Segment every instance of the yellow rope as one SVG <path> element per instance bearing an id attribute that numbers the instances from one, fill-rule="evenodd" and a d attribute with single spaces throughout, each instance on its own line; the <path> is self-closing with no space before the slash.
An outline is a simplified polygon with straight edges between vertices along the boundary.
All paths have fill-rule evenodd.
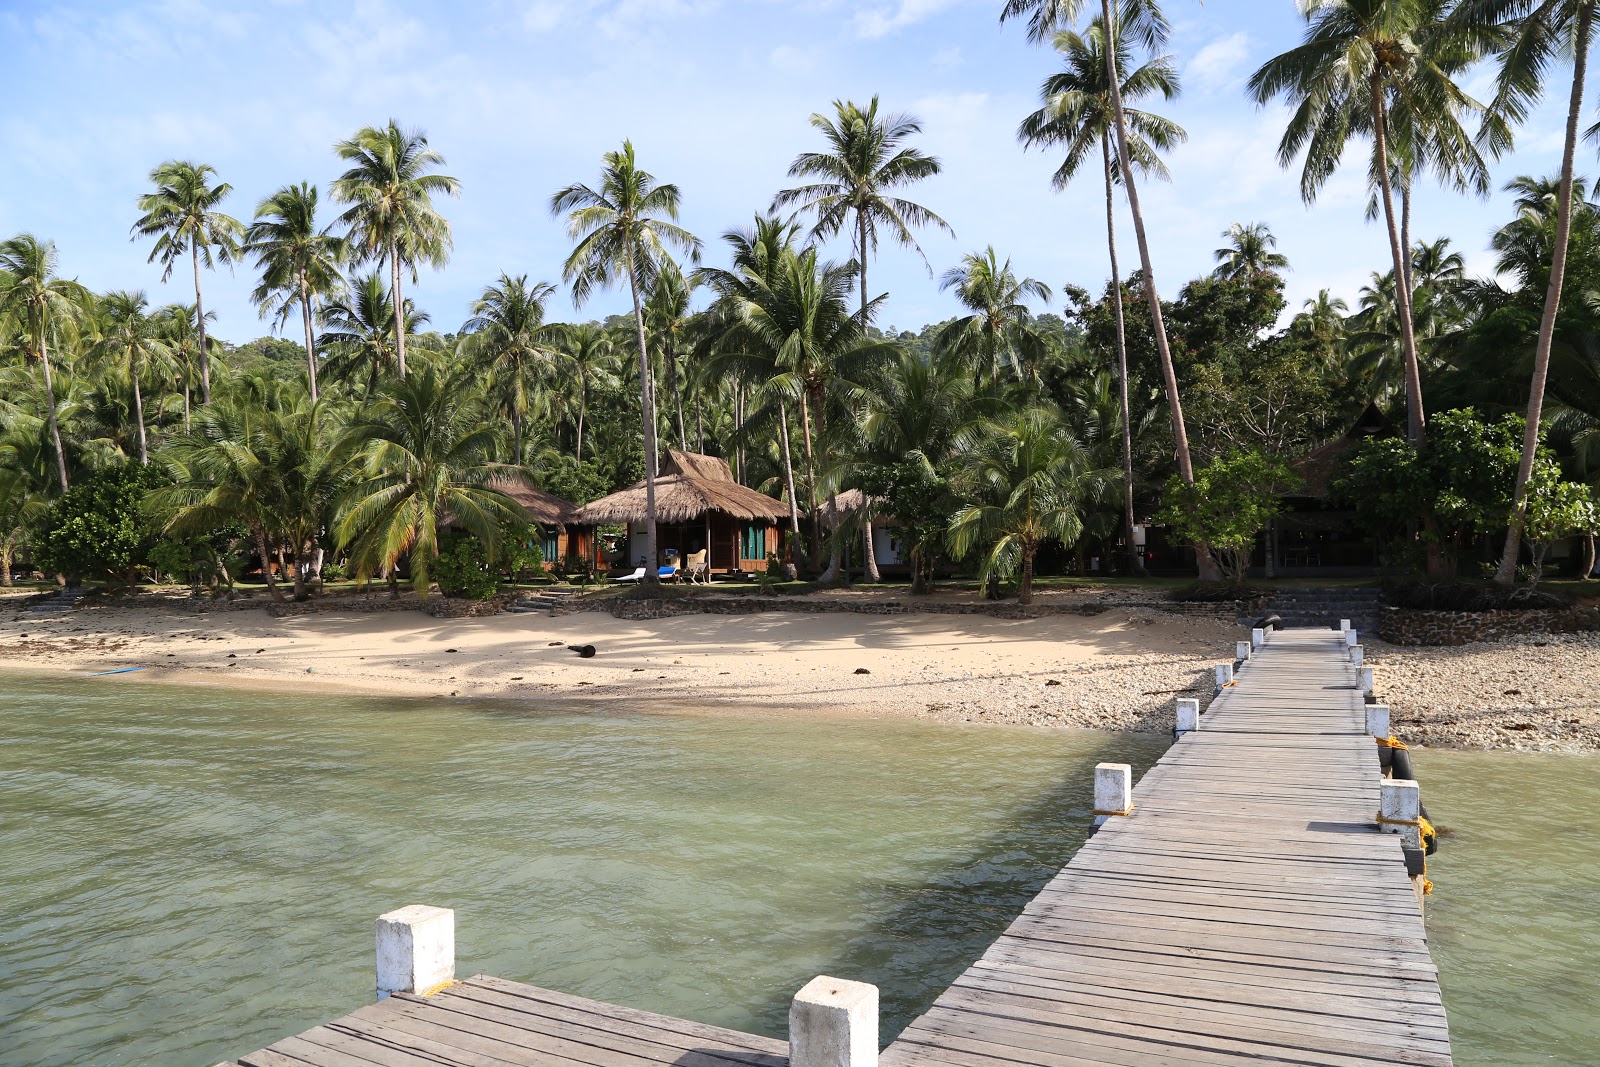
<path id="1" fill-rule="evenodd" d="M 1376 738 L 1375 740 L 1380 747 L 1384 747 L 1392 749 L 1408 750 L 1408 746 L 1393 735 L 1386 738 Z"/>
<path id="2" fill-rule="evenodd" d="M 1221 688 L 1233 687 L 1238 685 L 1237 679 L 1222 683 Z"/>
<path id="3" fill-rule="evenodd" d="M 429 997 L 457 983 L 455 980 L 451 979 L 439 983 L 427 989 L 422 991 L 419 995 L 423 997 Z"/>
<path id="4" fill-rule="evenodd" d="M 1385 817 L 1379 812 L 1376 816 L 1376 821 L 1380 824 L 1413 826 L 1418 828 L 1422 847 L 1424 851 L 1422 878 L 1424 895 L 1431 894 L 1435 884 L 1427 878 L 1426 865 L 1426 849 L 1430 841 L 1437 839 L 1437 830 L 1428 819 L 1420 815 L 1415 820 L 1393 819 Z"/>
<path id="5" fill-rule="evenodd" d="M 1125 816 L 1131 814 L 1135 807 L 1131 804 L 1124 810 L 1110 810 L 1094 809 L 1092 813 L 1096 816 Z"/>

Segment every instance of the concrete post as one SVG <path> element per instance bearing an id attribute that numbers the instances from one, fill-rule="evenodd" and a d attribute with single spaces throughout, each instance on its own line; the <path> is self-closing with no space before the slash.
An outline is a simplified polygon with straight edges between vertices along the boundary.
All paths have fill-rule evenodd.
<path id="1" fill-rule="evenodd" d="M 1375 693 L 1375 684 L 1373 667 L 1363 666 L 1359 668 L 1359 681 L 1358 686 L 1361 693 L 1365 695 Z"/>
<path id="2" fill-rule="evenodd" d="M 1385 739 L 1391 736 L 1391 718 L 1390 709 L 1387 705 L 1377 704 L 1366 705 L 1366 730 L 1371 737 Z"/>
<path id="3" fill-rule="evenodd" d="M 1223 687 L 1234 680 L 1234 669 L 1232 664 L 1223 664 L 1215 666 L 1215 672 L 1216 686 L 1220 688 Z"/>
<path id="4" fill-rule="evenodd" d="M 1110 817 L 1129 814 L 1132 809 L 1132 797 L 1131 766 L 1126 764 L 1101 763 L 1096 765 L 1094 790 L 1095 828 L 1103 825 Z"/>
<path id="5" fill-rule="evenodd" d="M 1346 647 L 1353 647 L 1358 644 L 1359 638 L 1357 630 L 1347 628 L 1344 632 L 1345 643 Z"/>
<path id="6" fill-rule="evenodd" d="M 1341 632 L 1345 632 L 1351 630 L 1351 620 L 1347 619 L 1341 619 L 1339 626 Z"/>
<path id="7" fill-rule="evenodd" d="M 1251 658 L 1252 652 L 1252 647 L 1251 642 L 1245 641 L 1238 641 L 1236 644 L 1236 660 L 1242 662 L 1247 661 Z"/>
<path id="8" fill-rule="evenodd" d="M 1267 642 L 1267 631 L 1262 628 L 1253 628 L 1251 631 L 1251 644 L 1253 648 L 1258 650 L 1263 647 Z"/>
<path id="9" fill-rule="evenodd" d="M 1176 700 L 1175 725 L 1175 732 L 1179 735 L 1200 729 L 1200 709 L 1198 699 L 1190 698 L 1180 698 Z"/>
<path id="10" fill-rule="evenodd" d="M 1400 834 L 1406 844 L 1412 847 L 1421 847 L 1421 834 L 1418 820 L 1420 813 L 1420 791 L 1417 783 L 1413 781 L 1385 779 L 1380 783 L 1380 829 L 1385 832 Z"/>
<path id="11" fill-rule="evenodd" d="M 1364 664 L 1364 646 L 1356 645 L 1349 648 L 1350 661 L 1358 668 Z"/>
<path id="12" fill-rule="evenodd" d="M 454 912 L 450 909 L 421 905 L 411 905 L 379 916 L 375 928 L 377 996 L 380 1001 L 395 992 L 426 993 L 454 979 Z"/>
<path id="13" fill-rule="evenodd" d="M 879 1009 L 879 990 L 875 985 L 820 976 L 812 980 L 795 995 L 789 1013 L 789 1064 L 793 1067 L 876 1067 L 878 1057 Z"/>

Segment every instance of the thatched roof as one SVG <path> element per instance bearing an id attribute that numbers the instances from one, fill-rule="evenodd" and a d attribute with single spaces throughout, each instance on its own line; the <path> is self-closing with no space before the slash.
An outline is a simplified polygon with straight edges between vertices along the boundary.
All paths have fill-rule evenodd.
<path id="1" fill-rule="evenodd" d="M 512 499 L 526 512 L 530 521 L 538 524 L 562 526 L 577 523 L 578 506 L 535 487 L 520 475 L 508 474 L 491 480 L 490 486 Z"/>
<path id="2" fill-rule="evenodd" d="M 1288 495 L 1292 497 L 1323 500 L 1334 496 L 1333 482 L 1342 470 L 1346 460 L 1368 437 L 1385 435 L 1393 430 L 1390 422 L 1375 405 L 1369 403 L 1355 422 L 1345 434 L 1321 446 L 1293 463 L 1293 467 L 1302 479 L 1302 485 Z"/>
<path id="3" fill-rule="evenodd" d="M 744 486 L 735 481 L 725 459 L 668 449 L 655 485 L 657 521 L 672 523 L 691 521 L 712 512 L 723 513 L 742 520 L 775 522 L 789 514 L 783 502 Z M 588 525 L 642 521 L 646 514 L 646 489 L 643 481 L 579 508 L 576 521 Z"/>

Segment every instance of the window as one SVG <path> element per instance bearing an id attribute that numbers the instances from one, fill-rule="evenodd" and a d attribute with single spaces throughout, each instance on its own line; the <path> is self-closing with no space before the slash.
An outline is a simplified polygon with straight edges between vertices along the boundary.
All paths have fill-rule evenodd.
<path id="1" fill-rule="evenodd" d="M 767 556 L 766 545 L 766 526 L 753 524 L 745 524 L 741 530 L 740 551 L 740 559 L 765 560 Z"/>
<path id="2" fill-rule="evenodd" d="M 545 560 L 553 562 L 559 561 L 561 557 L 561 541 L 559 528 L 546 528 L 542 546 L 542 552 Z"/>

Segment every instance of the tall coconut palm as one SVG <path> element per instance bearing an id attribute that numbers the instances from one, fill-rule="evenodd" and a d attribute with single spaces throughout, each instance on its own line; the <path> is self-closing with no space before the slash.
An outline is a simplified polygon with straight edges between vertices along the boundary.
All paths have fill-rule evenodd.
<path id="1" fill-rule="evenodd" d="M 317 228 L 318 190 L 305 182 L 283 188 L 260 202 L 246 236 L 245 251 L 254 255 L 262 279 L 251 295 L 264 317 L 272 314 L 276 326 L 281 327 L 293 308 L 299 307 L 303 323 L 310 400 L 316 401 L 319 397 L 317 350 L 313 324 L 319 303 L 337 294 L 344 287 L 340 269 L 348 254 L 345 241 L 331 232 L 332 227 Z"/>
<path id="2" fill-rule="evenodd" d="M 389 290 L 380 274 L 373 272 L 354 278 L 347 292 L 323 305 L 322 313 L 324 332 L 318 338 L 319 349 L 327 354 L 326 371 L 335 380 L 354 381 L 365 372 L 365 395 L 371 395 L 386 372 L 397 366 L 397 337 L 411 337 L 430 320 L 426 312 L 420 312 L 407 298 L 403 322 L 397 322 Z"/>
<path id="3" fill-rule="evenodd" d="M 1238 280 L 1258 274 L 1288 270 L 1289 264 L 1287 257 L 1275 251 L 1277 240 L 1265 223 L 1233 223 L 1222 235 L 1227 243 L 1213 252 L 1218 265 L 1213 273 L 1214 277 Z"/>
<path id="4" fill-rule="evenodd" d="M 391 572 L 402 558 L 409 558 L 413 586 L 421 597 L 427 596 L 431 563 L 439 554 L 439 531 L 447 519 L 479 538 L 492 556 L 502 533 L 520 514 L 514 502 L 490 484 L 504 468 L 492 461 L 501 443 L 478 406 L 468 369 L 449 374 L 429 359 L 411 376 L 384 383 L 376 410 L 353 427 L 351 439 L 365 451 L 365 476 L 354 488 L 336 528 L 339 539 L 366 574 L 378 569 Z"/>
<path id="5" fill-rule="evenodd" d="M 598 190 L 577 182 L 553 194 L 550 203 L 552 215 L 566 215 L 569 236 L 577 242 L 564 267 L 563 278 L 570 283 L 575 303 L 581 306 L 597 288 L 606 288 L 625 277 L 631 294 L 639 355 L 646 495 L 646 583 L 653 584 L 658 560 L 655 506 L 655 477 L 658 469 L 654 401 L 642 295 L 650 290 L 670 258 L 668 248 L 675 248 L 698 262 L 701 244 L 698 238 L 676 224 L 682 195 L 675 184 L 659 184 L 652 174 L 638 167 L 632 141 L 624 141 L 621 150 L 604 154 Z"/>
<path id="6" fill-rule="evenodd" d="M 526 274 L 514 278 L 503 272 L 496 283 L 486 286 L 471 308 L 472 316 L 462 327 L 463 345 L 476 365 L 487 371 L 493 388 L 503 396 L 513 427 L 513 464 L 523 464 L 523 426 L 530 408 L 536 369 L 549 366 L 566 327 L 544 321 L 546 306 L 556 287 L 543 281 L 530 284 Z"/>
<path id="7" fill-rule="evenodd" d="M 693 291 L 699 284 L 698 279 L 685 277 L 675 264 L 666 263 L 650 289 L 644 308 L 646 327 L 653 349 L 662 366 L 671 401 L 675 409 L 677 433 L 681 450 L 688 450 L 683 398 L 683 369 L 678 362 L 692 350 L 691 334 L 694 327 L 694 317 L 690 307 Z"/>
<path id="8" fill-rule="evenodd" d="M 147 313 L 148 299 L 143 291 L 120 291 L 107 294 L 100 299 L 101 330 L 91 354 L 102 366 L 112 368 L 128 379 L 131 389 L 140 465 L 149 465 L 149 453 L 144 415 L 142 381 L 154 370 L 169 360 L 171 355 L 163 338 L 160 322 Z"/>
<path id="9" fill-rule="evenodd" d="M 246 230 L 239 221 L 218 209 L 233 189 L 228 183 L 210 184 L 218 171 L 208 164 L 172 160 L 158 166 L 149 174 L 157 189 L 139 198 L 137 206 L 144 213 L 133 226 L 135 236 L 157 237 L 147 261 L 161 261 L 163 283 L 169 279 L 175 264 L 187 253 L 192 263 L 199 335 L 199 364 L 202 403 L 210 403 L 211 383 L 200 270 L 202 264 L 210 271 L 217 263 L 232 264 L 241 253 L 240 240 Z"/>
<path id="10" fill-rule="evenodd" d="M 821 132 L 829 150 L 801 153 L 788 170 L 789 177 L 820 179 L 814 183 L 778 192 L 773 208 L 792 207 L 815 214 L 813 237 L 827 238 L 851 226 L 853 256 L 858 269 L 860 312 L 865 319 L 868 306 L 867 265 L 883 231 L 896 243 L 921 251 L 912 232 L 913 227 L 935 226 L 954 236 L 954 232 L 942 218 L 923 206 L 892 195 L 892 190 L 902 188 L 940 173 L 941 161 L 903 143 L 922 130 L 919 120 L 905 114 L 879 114 L 879 98 L 874 96 L 865 110 L 850 101 L 834 101 L 835 117 L 817 113 L 810 116 L 811 125 Z"/>
<path id="11" fill-rule="evenodd" d="M 460 186 L 458 179 L 429 171 L 445 164 L 442 155 L 428 147 L 427 137 L 419 130 L 405 130 L 392 118 L 383 128 L 365 127 L 335 146 L 336 155 L 352 165 L 330 186 L 335 201 L 349 206 L 338 220 L 347 226 L 352 252 L 363 262 L 382 261 L 389 269 L 392 307 L 405 307 L 401 277 L 408 269 L 415 284 L 419 265 L 444 266 L 452 246 L 451 226 L 432 203 L 435 195 L 459 196 Z M 402 321 L 394 321 L 396 372 L 402 378 L 406 373 L 406 332 Z"/>
<path id="12" fill-rule="evenodd" d="M 1048 342 L 1033 324 L 1033 315 L 1026 302 L 1031 298 L 1047 304 L 1052 295 L 1048 286 L 1034 278 L 1017 278 L 1008 259 L 1001 263 L 992 244 L 984 252 L 966 254 L 958 267 L 949 269 L 941 278 L 940 290 L 954 290 L 959 303 L 973 314 L 956 319 L 941 330 L 935 341 L 941 348 L 968 361 L 979 373 L 986 372 L 992 389 L 998 387 L 1001 364 L 1020 377 L 1023 360 L 1039 360 Z"/>
<path id="13" fill-rule="evenodd" d="M 589 387 L 596 377 L 609 373 L 616 359 L 616 346 L 612 343 L 610 334 L 598 322 L 585 322 L 569 326 L 564 330 L 556 345 L 556 358 L 571 369 L 578 386 L 577 404 L 578 409 L 576 443 L 572 459 L 583 463 L 583 425 L 589 414 Z"/>
<path id="14" fill-rule="evenodd" d="M 67 464 L 62 442 L 51 358 L 51 344 L 57 345 L 68 336 L 90 294 L 76 282 L 56 277 L 59 263 L 55 244 L 28 234 L 21 234 L 0 243 L 0 318 L 11 318 L 16 325 L 18 342 L 26 360 L 41 367 L 46 401 L 46 413 L 61 492 L 69 488 Z"/>
<path id="15" fill-rule="evenodd" d="M 1506 587 L 1514 583 L 1527 500 L 1527 488 L 1539 446 L 1542 412 L 1557 316 L 1564 286 L 1572 217 L 1575 156 L 1586 81 L 1588 52 L 1599 4 L 1591 0 L 1463 0 L 1456 18 L 1501 23 L 1511 32 L 1500 56 L 1496 96 L 1492 112 L 1522 123 L 1544 92 L 1547 72 L 1560 58 L 1571 56 L 1572 64 L 1559 190 L 1556 197 L 1556 225 L 1549 274 L 1534 357 L 1522 451 L 1513 498 L 1513 515 L 1495 580 Z"/>
<path id="16" fill-rule="evenodd" d="M 1319 0 L 1303 7 L 1309 25 L 1299 46 L 1268 61 L 1250 77 L 1249 92 L 1260 105 L 1282 96 L 1294 108 L 1277 153 L 1286 168 L 1304 151 L 1301 186 L 1303 200 L 1312 202 L 1335 169 L 1351 136 L 1371 137 L 1373 148 L 1370 166 L 1387 230 L 1394 273 L 1408 283 L 1398 286 L 1396 307 L 1405 372 L 1409 440 L 1419 448 L 1425 443 L 1426 427 L 1410 283 L 1410 252 L 1397 219 L 1394 191 L 1397 170 L 1406 175 L 1425 161 L 1458 183 L 1486 183 L 1486 170 L 1461 125 L 1461 116 L 1482 108 L 1455 83 L 1454 76 L 1478 53 L 1479 35 L 1445 19 L 1441 0 Z"/>
<path id="17" fill-rule="evenodd" d="M 1063 62 L 1063 70 L 1049 77 L 1040 88 L 1043 107 L 1023 120 L 1017 135 L 1026 144 L 1065 145 L 1065 157 L 1052 178 L 1055 187 L 1062 190 L 1075 176 L 1098 144 L 1104 182 L 1107 242 L 1111 267 L 1111 291 L 1122 420 L 1124 523 L 1123 536 L 1130 572 L 1142 572 L 1143 562 L 1135 542 L 1134 483 L 1125 319 L 1121 278 L 1117 254 L 1114 187 L 1120 182 L 1120 170 L 1112 165 L 1117 122 L 1111 91 L 1111 72 L 1103 17 L 1083 35 L 1063 30 L 1051 39 Z M 1187 134 L 1179 125 L 1145 110 L 1126 107 L 1126 103 L 1157 95 L 1172 101 L 1179 93 L 1179 77 L 1170 56 L 1158 56 L 1129 72 L 1131 53 L 1125 35 L 1114 35 L 1117 53 L 1114 58 L 1131 160 L 1142 173 L 1160 178 L 1170 177 L 1159 153 L 1185 141 Z M 1116 17 L 1129 19 L 1126 4 Z"/>

